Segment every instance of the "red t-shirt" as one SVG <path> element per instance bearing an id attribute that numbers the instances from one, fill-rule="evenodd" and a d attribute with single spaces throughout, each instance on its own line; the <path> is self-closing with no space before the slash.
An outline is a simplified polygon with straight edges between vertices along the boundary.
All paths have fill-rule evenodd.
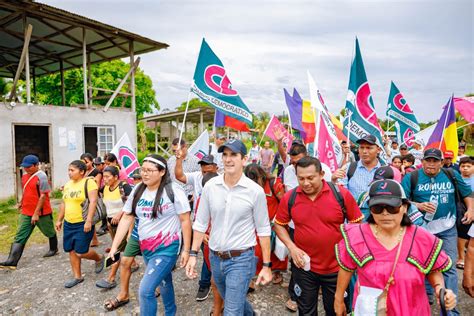
<path id="1" fill-rule="evenodd" d="M 22 177 L 23 196 L 21 203 L 21 213 L 28 216 L 33 216 L 37 203 L 38 203 L 40 194 L 42 193 L 46 194 L 46 198 L 44 202 L 42 211 L 40 212 L 40 216 L 47 215 L 52 213 L 49 196 L 50 186 L 46 174 L 40 170 L 33 178 L 28 182 L 29 179 L 32 175 L 25 173 Z M 24 187 L 27 182 L 29 183 Z"/>
<path id="2" fill-rule="evenodd" d="M 280 203 L 275 220 L 275 222 L 281 225 L 287 225 L 292 219 L 295 225 L 294 240 L 296 246 L 306 252 L 311 259 L 311 271 L 320 274 L 328 274 L 337 272 L 339 268 L 335 255 L 334 247 L 342 238 L 339 226 L 344 223 L 344 216 L 340 206 L 335 197 L 328 184 L 323 179 L 323 188 L 313 202 L 302 191 L 300 187 L 297 188 L 297 194 L 294 205 L 291 210 L 291 219 L 288 210 L 288 201 L 291 195 L 292 191 L 288 191 L 283 197 Z M 356 202 L 349 191 L 343 187 L 339 186 L 340 191 L 344 201 L 349 222 L 358 222 L 364 218 Z"/>

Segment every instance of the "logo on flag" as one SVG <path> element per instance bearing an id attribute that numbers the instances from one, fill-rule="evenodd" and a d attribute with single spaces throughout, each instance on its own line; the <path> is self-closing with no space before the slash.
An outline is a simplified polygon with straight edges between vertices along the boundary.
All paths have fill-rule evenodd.
<path id="1" fill-rule="evenodd" d="M 196 67 L 193 79 L 194 81 L 190 91 L 194 93 L 201 99 L 216 109 L 221 111 L 226 115 L 238 120 L 245 122 L 247 125 L 252 126 L 252 115 L 250 111 L 239 96 L 236 90 L 233 89 L 231 82 L 221 61 L 214 53 L 205 40 L 203 39 Z"/>
<path id="2" fill-rule="evenodd" d="M 132 184 L 132 178 L 133 172 L 137 169 L 141 167 L 138 161 L 134 150 L 133 149 L 131 142 L 127 133 L 124 133 L 117 143 L 115 145 L 111 152 L 116 155 L 119 163 L 125 172 L 128 178 L 127 181 Z"/>
<path id="3" fill-rule="evenodd" d="M 279 131 L 279 133 L 283 135 L 283 137 L 282 142 L 286 144 L 288 149 L 289 147 L 290 149 L 293 140 L 293 136 L 288 132 L 275 115 L 272 115 L 271 119 L 270 120 L 264 133 L 264 135 L 265 135 L 272 139 L 272 140 L 277 141 L 277 137 L 276 137 L 274 132 Z"/>
<path id="4" fill-rule="evenodd" d="M 196 140 L 189 148 L 188 151 L 190 154 L 195 156 L 200 160 L 209 153 L 209 134 L 207 130 L 201 133 L 201 134 Z"/>

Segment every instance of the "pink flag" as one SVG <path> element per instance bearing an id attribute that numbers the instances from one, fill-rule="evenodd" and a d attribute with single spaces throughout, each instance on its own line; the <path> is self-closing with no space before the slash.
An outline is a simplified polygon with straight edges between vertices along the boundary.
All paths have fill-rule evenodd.
<path id="1" fill-rule="evenodd" d="M 333 146 L 333 141 L 329 133 L 326 125 L 324 119 L 320 118 L 319 133 L 318 152 L 319 160 L 329 166 L 331 172 L 335 172 L 338 167 L 337 158 Z"/>
<path id="2" fill-rule="evenodd" d="M 276 141 L 277 139 L 274 133 L 274 131 L 279 130 L 284 136 L 283 141 L 287 146 L 287 148 L 290 148 L 293 140 L 293 136 L 288 132 L 275 115 L 273 115 L 270 120 L 264 134 L 273 140 Z"/>
<path id="3" fill-rule="evenodd" d="M 455 96 L 454 100 L 454 104 L 455 108 L 467 122 L 471 123 L 474 122 L 474 97 L 470 97 L 456 98 Z"/>

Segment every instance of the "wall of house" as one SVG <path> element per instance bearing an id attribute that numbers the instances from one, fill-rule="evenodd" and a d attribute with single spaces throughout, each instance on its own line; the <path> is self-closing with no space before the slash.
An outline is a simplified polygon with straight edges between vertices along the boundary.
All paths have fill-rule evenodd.
<path id="1" fill-rule="evenodd" d="M 11 110 L 4 105 L 0 103 L 0 173 L 2 177 L 0 184 L 0 199 L 6 198 L 15 195 L 17 171 L 17 166 L 15 162 L 14 124 L 49 126 L 49 148 L 51 167 L 51 175 L 53 188 L 60 187 L 68 181 L 67 167 L 70 162 L 79 158 L 84 151 L 84 126 L 115 126 L 115 143 L 126 131 L 136 151 L 136 114 L 127 110 L 110 108 L 106 113 L 99 108 L 83 109 L 76 107 L 44 106 L 28 106 L 24 104 L 18 104 Z M 16 160 L 21 161 L 21 157 Z"/>

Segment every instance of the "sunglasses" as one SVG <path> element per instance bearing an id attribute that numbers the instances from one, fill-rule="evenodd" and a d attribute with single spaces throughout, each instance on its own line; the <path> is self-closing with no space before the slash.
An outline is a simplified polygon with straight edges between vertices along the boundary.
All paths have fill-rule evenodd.
<path id="1" fill-rule="evenodd" d="M 382 214 L 384 210 L 388 210 L 386 211 L 390 214 L 397 214 L 400 212 L 401 206 L 397 207 L 395 207 L 387 205 L 377 205 L 370 207 L 370 209 L 371 213 L 376 214 Z"/>

